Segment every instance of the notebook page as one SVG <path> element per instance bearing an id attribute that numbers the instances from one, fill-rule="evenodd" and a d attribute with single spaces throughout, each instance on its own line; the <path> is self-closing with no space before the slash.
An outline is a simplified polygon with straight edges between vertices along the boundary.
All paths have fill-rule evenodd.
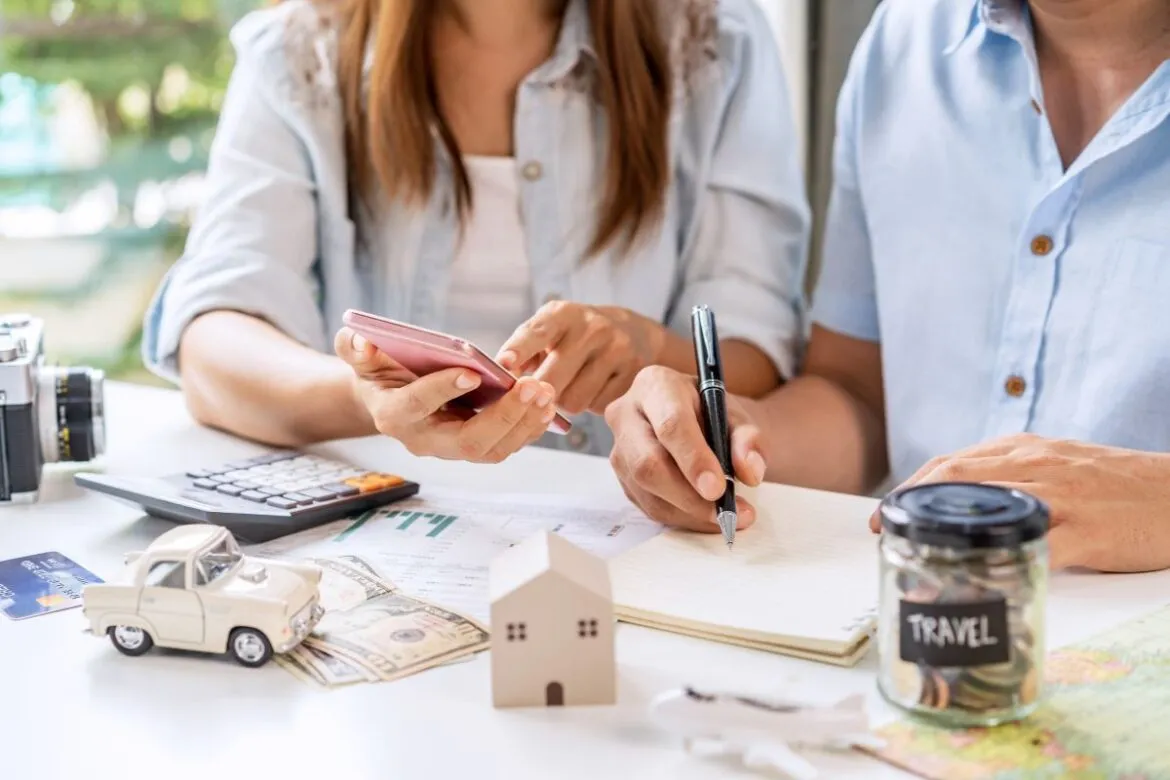
<path id="1" fill-rule="evenodd" d="M 752 528 L 738 532 L 733 551 L 728 550 L 720 534 L 703 535 L 679 531 L 669 531 L 617 557 L 612 563 L 614 594 L 619 614 L 638 615 L 661 624 L 830 652 L 844 652 L 863 637 L 877 602 L 878 574 L 878 537 L 869 532 L 867 519 L 877 506 L 877 500 L 767 484 L 745 494 L 759 510 L 759 519 Z"/>

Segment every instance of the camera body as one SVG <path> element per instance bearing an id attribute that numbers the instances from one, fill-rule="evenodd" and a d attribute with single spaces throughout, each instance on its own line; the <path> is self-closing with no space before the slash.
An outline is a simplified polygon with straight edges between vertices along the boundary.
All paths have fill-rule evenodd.
<path id="1" fill-rule="evenodd" d="M 45 464 L 59 462 L 87 462 L 104 453 L 105 435 L 103 388 L 104 373 L 88 367 L 46 366 L 44 359 L 44 321 L 29 315 L 0 313 L 0 507 L 6 503 L 31 503 L 37 499 Z"/>

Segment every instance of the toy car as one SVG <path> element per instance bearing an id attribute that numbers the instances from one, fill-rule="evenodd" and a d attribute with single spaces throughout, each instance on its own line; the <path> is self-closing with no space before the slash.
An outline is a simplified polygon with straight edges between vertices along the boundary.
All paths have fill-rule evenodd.
<path id="1" fill-rule="evenodd" d="M 229 653 L 240 664 L 253 668 L 265 665 L 275 653 L 286 653 L 305 639 L 325 613 L 319 602 L 319 585 L 323 572 L 318 566 L 270 561 L 244 556 L 229 530 L 212 525 L 184 525 L 164 533 L 143 552 L 127 554 L 126 582 L 87 585 L 83 591 L 83 613 L 96 636 L 109 636 L 116 649 L 129 656 L 139 656 L 157 646 L 217 654 Z"/>

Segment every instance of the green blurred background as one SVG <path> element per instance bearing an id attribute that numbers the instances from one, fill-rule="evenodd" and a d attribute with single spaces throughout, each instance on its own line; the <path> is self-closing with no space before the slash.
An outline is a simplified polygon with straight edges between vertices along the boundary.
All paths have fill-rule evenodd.
<path id="1" fill-rule="evenodd" d="M 0 311 L 29 311 L 47 320 L 49 360 L 86 364 L 105 369 L 112 378 L 155 382 L 141 367 L 139 355 L 142 315 L 161 276 L 180 254 L 202 183 L 202 175 L 232 63 L 226 32 L 237 19 L 266 0 L 0 0 Z"/>

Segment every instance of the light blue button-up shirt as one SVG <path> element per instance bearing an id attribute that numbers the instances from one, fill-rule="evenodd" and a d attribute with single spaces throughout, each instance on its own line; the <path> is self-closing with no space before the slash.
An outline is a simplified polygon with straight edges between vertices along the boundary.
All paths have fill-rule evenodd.
<path id="1" fill-rule="evenodd" d="M 881 343 L 892 476 L 904 480 L 926 460 L 991 438 L 1022 432 L 1153 451 L 1170 451 L 1170 109 L 1170 60 L 1161 66 L 1110 120 L 1074 163 L 1065 170 L 1048 124 L 1027 8 L 1020 0 L 886 0 L 856 51 L 840 101 L 835 187 L 828 219 L 824 269 L 814 298 L 813 319 L 832 331 Z"/>
<path id="2" fill-rule="evenodd" d="M 787 87 L 769 25 L 753 0 L 690 0 L 677 28 L 675 100 L 669 133 L 673 167 L 663 223 L 631 252 L 584 259 L 596 222 L 595 201 L 604 188 L 607 132 L 591 89 L 597 61 L 590 33 L 588 0 L 571 0 L 553 56 L 522 82 L 516 101 L 515 150 L 521 185 L 519 206 L 532 278 L 531 311 L 552 298 L 628 308 L 688 334 L 691 306 L 707 302 L 718 314 L 721 337 L 746 340 L 762 349 L 785 375 L 793 375 L 804 330 L 802 283 L 809 217 Z M 292 0 L 251 15 L 232 32 L 238 58 L 211 157 L 206 197 L 183 257 L 167 277 L 146 317 L 144 351 L 147 364 L 163 376 L 178 380 L 177 353 L 182 331 L 195 316 L 212 309 L 237 309 L 265 318 L 302 344 L 328 351 L 346 308 L 363 309 L 432 329 L 447 330 L 447 290 L 458 234 L 449 163 L 441 154 L 434 196 L 424 209 L 387 204 L 375 214 L 354 213 L 349 209 L 342 109 L 335 78 L 336 32 L 307 0 Z M 546 437 L 545 444 L 604 454 L 613 442 L 600 416 L 578 416 L 571 437 Z"/>

